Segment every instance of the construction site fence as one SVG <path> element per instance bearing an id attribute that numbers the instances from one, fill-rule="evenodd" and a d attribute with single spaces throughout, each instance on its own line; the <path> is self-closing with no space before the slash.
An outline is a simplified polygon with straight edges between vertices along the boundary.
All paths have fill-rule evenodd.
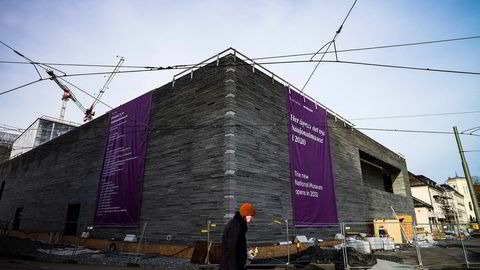
<path id="1" fill-rule="evenodd" d="M 254 220 L 248 227 L 247 238 L 248 250 L 259 249 L 254 261 L 261 261 L 267 264 L 298 264 L 298 254 L 314 246 L 335 255 L 330 257 L 325 256 L 325 262 L 329 261 L 337 264 L 337 269 L 364 269 L 377 265 L 381 268 L 412 268 L 425 267 L 431 269 L 444 269 L 464 267 L 473 268 L 480 267 L 480 234 L 477 224 L 465 223 L 446 223 L 441 220 L 429 223 L 402 222 L 389 220 L 378 220 L 371 222 L 346 222 L 330 224 L 317 224 L 313 227 L 296 227 L 291 220 L 276 219 L 268 222 Z M 192 254 L 196 243 L 204 241 L 209 255 L 213 246 L 221 244 L 224 228 L 228 220 L 218 220 L 210 219 L 199 225 L 196 233 L 183 236 L 164 231 L 159 222 L 144 222 L 132 230 L 130 238 L 124 234 L 110 237 L 104 235 L 103 239 L 113 240 L 105 243 L 104 250 L 121 251 L 124 245 L 129 246 L 128 253 L 132 262 L 136 262 L 142 254 L 153 253 L 151 245 L 178 245 L 178 248 L 159 255 L 168 256 L 176 256 L 180 254 Z M 57 227 L 58 223 L 43 220 L 42 227 L 46 228 L 43 235 L 29 238 L 41 242 L 39 247 L 43 252 L 52 253 L 59 249 L 66 249 L 73 256 L 80 254 L 81 247 L 92 237 L 96 238 L 96 229 L 89 223 L 77 224 L 76 235 L 65 235 L 66 224 L 61 230 L 48 230 Z M 22 220 L 19 230 L 12 221 L 0 220 L 0 238 L 16 236 L 16 232 L 20 231 L 28 235 L 29 233 L 27 224 L 40 221 Z M 186 244 L 175 240 L 180 237 L 193 240 Z M 213 263 L 208 255 L 204 263 Z M 74 239 L 66 245 L 64 239 Z"/>
<path id="2" fill-rule="evenodd" d="M 326 259 L 336 262 L 337 268 L 354 269 L 367 269 L 375 265 L 381 269 L 401 268 L 406 269 L 416 269 L 420 268 L 437 269 L 470 268 L 480 267 L 480 238 L 475 237 L 477 224 L 463 223 L 446 223 L 441 220 L 429 223 L 404 222 L 388 220 L 378 220 L 371 222 L 347 222 L 335 224 L 318 224 L 314 227 L 306 228 L 298 227 L 286 220 L 276 220 L 268 223 L 262 222 L 250 224 L 247 235 L 248 248 L 252 249 L 266 245 L 283 245 L 287 243 L 293 243 L 285 246 L 285 252 L 291 256 L 280 255 L 270 259 L 267 263 L 287 263 L 296 265 L 295 254 L 309 246 L 320 246 L 326 250 L 334 250 L 343 257 L 342 263 L 332 257 Z M 209 220 L 206 225 L 205 238 L 209 244 L 221 242 L 223 232 L 224 220 Z M 271 235 L 271 239 L 266 241 L 260 241 L 248 235 L 264 235 L 265 233 Z M 302 248 L 298 250 L 298 242 L 302 242 Z M 263 258 L 260 250 L 259 258 Z"/>
<path id="3" fill-rule="evenodd" d="M 459 224 L 444 223 L 440 220 L 439 222 L 425 223 L 386 221 L 344 223 L 345 243 L 345 265 L 350 269 L 363 269 L 371 267 L 375 264 L 380 269 L 393 269 L 397 268 L 412 269 L 424 268 L 433 269 L 459 269 L 480 267 L 480 238 L 476 238 L 475 232 L 476 224 Z"/>

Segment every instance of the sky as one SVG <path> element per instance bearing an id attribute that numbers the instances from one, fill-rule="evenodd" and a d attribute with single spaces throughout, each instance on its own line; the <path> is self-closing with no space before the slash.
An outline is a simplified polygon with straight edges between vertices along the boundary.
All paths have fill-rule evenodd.
<path id="1" fill-rule="evenodd" d="M 0 39 L 33 60 L 40 62 L 100 64 L 116 65 L 120 56 L 125 58 L 125 65 L 161 66 L 198 63 L 229 47 L 233 47 L 251 58 L 278 55 L 315 52 L 332 39 L 354 1 L 350 0 L 312 1 L 126 1 L 122 0 L 102 1 L 32 1 L 0 0 Z M 361 128 L 424 130 L 452 132 L 454 126 L 463 131 L 480 125 L 480 113 L 472 113 L 418 117 L 360 120 L 364 118 L 480 111 L 480 75 L 474 75 L 393 69 L 322 62 L 305 89 L 306 93 Z M 480 35 L 480 1 L 417 0 L 358 0 L 336 41 L 337 50 L 475 36 Z M 366 134 L 393 151 L 402 154 L 406 159 L 408 170 L 415 174 L 424 175 L 439 183 L 457 174 L 464 176 L 455 139 L 452 134 L 411 133 L 361 130 Z M 339 60 L 480 72 L 480 39 L 466 40 L 417 46 L 339 53 Z M 0 96 L 0 125 L 26 128 L 37 118 L 43 115 L 59 117 L 62 91 L 49 79 Z M 114 108 L 150 90 L 170 82 L 176 71 L 164 71 L 117 75 L 101 100 Z M 32 65 L 0 64 L 0 92 L 37 79 L 38 75 Z M 266 67 L 300 89 L 315 67 L 315 63 L 266 65 Z M 71 82 L 93 95 L 99 92 L 107 78 L 102 75 L 69 78 Z M 464 151 L 480 150 L 480 130 L 476 136 L 461 135 Z M 480 175 L 480 152 L 465 152 L 472 175 Z M 66 111 L 65 120 L 81 123 L 84 114 L 70 101 Z M 20 61 L 24 60 L 5 47 L 0 46 L 0 61 Z M 67 73 L 109 71 L 113 69 L 67 67 L 57 67 Z M 79 91 L 71 89 L 85 107 L 92 105 L 93 99 Z M 96 109 L 96 117 L 108 111 L 109 107 L 99 104 Z M 310 57 L 299 57 L 283 60 L 306 60 Z M 328 54 L 324 60 L 334 60 L 334 55 Z"/>

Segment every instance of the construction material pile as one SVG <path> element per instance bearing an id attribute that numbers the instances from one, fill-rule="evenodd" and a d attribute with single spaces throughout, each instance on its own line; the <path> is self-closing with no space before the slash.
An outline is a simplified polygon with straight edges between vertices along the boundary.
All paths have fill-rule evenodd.
<path id="1" fill-rule="evenodd" d="M 322 248 L 319 246 L 312 246 L 303 251 L 290 256 L 290 264 L 297 266 L 314 268 L 311 264 L 327 263 L 331 263 L 335 264 L 335 269 L 344 269 L 343 254 L 342 250 L 327 248 Z M 349 266 L 354 267 L 358 266 L 365 267 L 370 267 L 376 264 L 376 259 L 371 256 L 366 255 L 356 251 L 352 248 L 347 248 Z M 279 264 L 286 263 L 288 259 L 286 255 L 281 257 L 277 257 L 265 259 L 258 259 L 252 260 L 251 264 Z"/>

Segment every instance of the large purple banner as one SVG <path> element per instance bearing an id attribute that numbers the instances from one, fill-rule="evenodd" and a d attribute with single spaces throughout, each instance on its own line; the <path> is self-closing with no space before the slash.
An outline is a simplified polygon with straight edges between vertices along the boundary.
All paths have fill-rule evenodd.
<path id="1" fill-rule="evenodd" d="M 295 91 L 288 89 L 288 113 L 289 155 L 292 192 L 292 199 L 294 214 L 294 222 L 296 226 L 316 226 L 327 223 L 337 223 L 337 218 L 333 176 L 329 144 L 328 127 L 326 111 L 307 98 Z"/>
<path id="2" fill-rule="evenodd" d="M 151 91 L 133 100 L 114 109 L 110 112 L 106 146 L 101 178 L 99 182 L 95 220 L 96 226 L 137 226 L 139 220 L 143 188 L 144 168 L 145 157 L 148 137 L 148 126 L 151 104 Z"/>

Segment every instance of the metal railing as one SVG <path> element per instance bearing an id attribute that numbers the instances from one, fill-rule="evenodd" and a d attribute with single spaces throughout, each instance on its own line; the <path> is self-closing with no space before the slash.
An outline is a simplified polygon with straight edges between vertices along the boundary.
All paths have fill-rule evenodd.
<path id="1" fill-rule="evenodd" d="M 175 87 L 175 81 L 180 77 L 184 75 L 190 74 L 190 78 L 193 79 L 194 71 L 200 68 L 214 60 L 216 60 L 216 65 L 219 66 L 219 62 L 220 58 L 229 54 L 233 54 L 233 56 L 236 60 L 237 57 L 252 67 L 252 72 L 255 72 L 256 69 L 260 70 L 272 78 L 272 83 L 276 82 L 282 84 L 289 89 L 292 89 L 300 93 L 311 101 L 316 105 L 326 110 L 326 112 L 332 115 L 336 120 L 338 119 L 344 123 L 344 126 L 348 125 L 353 129 L 355 125 L 345 118 L 341 116 L 332 110 L 304 92 L 273 72 L 269 70 L 263 66 L 259 63 L 248 57 L 237 50 L 231 47 L 215 55 L 204 60 L 188 69 L 174 75 L 172 81 L 172 87 Z"/>

